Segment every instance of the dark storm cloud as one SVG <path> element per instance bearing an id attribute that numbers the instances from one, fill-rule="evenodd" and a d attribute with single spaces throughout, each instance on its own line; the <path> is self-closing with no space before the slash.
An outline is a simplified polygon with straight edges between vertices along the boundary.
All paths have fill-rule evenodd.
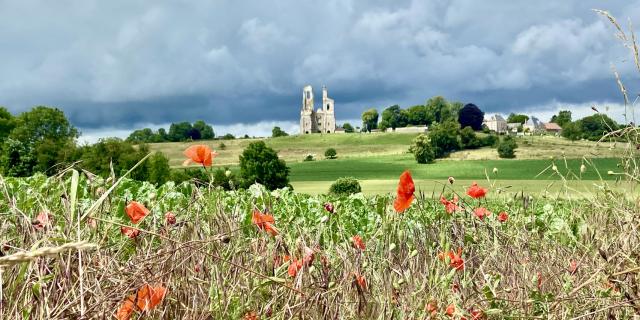
<path id="1" fill-rule="evenodd" d="M 337 0 L 320 2 L 291 0 L 259 1 L 0 1 L 0 104 L 17 113 L 39 104 L 60 106 L 75 124 L 84 128 L 132 128 L 139 124 L 162 124 L 177 121 L 202 119 L 217 124 L 248 123 L 273 120 L 297 121 L 302 85 L 313 84 L 318 97 L 322 83 L 328 86 L 340 119 L 357 119 L 363 109 L 398 104 L 406 106 L 422 103 L 431 96 L 442 95 L 453 100 L 476 103 L 489 112 L 505 112 L 560 103 L 621 102 L 610 67 L 613 62 L 627 81 L 638 83 L 627 51 L 613 38 L 614 30 L 607 21 L 590 10 L 595 7 L 609 10 L 625 24 L 628 18 L 640 26 L 640 0 L 608 2 L 576 0 L 556 2 L 502 1 L 481 2 L 470 0 L 440 1 L 357 1 Z"/>

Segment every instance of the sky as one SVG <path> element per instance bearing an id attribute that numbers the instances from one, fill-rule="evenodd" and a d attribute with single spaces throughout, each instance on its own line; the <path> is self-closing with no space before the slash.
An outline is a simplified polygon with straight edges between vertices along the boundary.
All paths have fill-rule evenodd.
<path id="1" fill-rule="evenodd" d="M 297 133 L 302 87 L 311 84 L 319 98 L 321 85 L 326 85 L 334 101 L 338 123 L 349 121 L 358 125 L 361 111 L 373 107 L 381 109 L 394 104 L 406 107 L 424 103 L 430 97 L 440 95 L 450 100 L 477 104 L 486 113 L 526 112 L 546 120 L 559 109 L 571 109 L 576 116 L 590 115 L 590 106 L 609 107 L 610 116 L 624 122 L 624 105 L 612 71 L 614 65 L 633 99 L 637 96 L 640 80 L 629 50 L 615 37 L 616 30 L 607 19 L 593 12 L 593 8 L 608 10 L 627 28 L 630 22 L 640 27 L 640 0 L 614 1 L 563 0 L 551 1 L 398 0 L 394 1 L 302 0 L 246 1 L 241 0 L 125 1 L 29 1 L 0 0 L 0 104 L 17 114 L 39 104 L 61 108 L 88 142 L 106 136 L 125 136 L 134 129 L 167 127 L 170 122 L 203 120 L 214 125 L 215 134 L 268 135 L 275 124 L 292 133 Z"/>

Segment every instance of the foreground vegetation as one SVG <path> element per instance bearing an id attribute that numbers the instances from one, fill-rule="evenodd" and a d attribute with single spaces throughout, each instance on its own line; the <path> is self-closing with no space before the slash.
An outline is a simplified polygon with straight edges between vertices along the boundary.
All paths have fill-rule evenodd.
<path id="1" fill-rule="evenodd" d="M 472 198 L 464 194 L 469 185 L 459 185 L 457 181 L 432 195 L 419 196 L 405 213 L 395 213 L 390 195 L 366 197 L 359 194 L 347 197 L 311 196 L 281 190 L 270 192 L 257 185 L 243 191 L 226 192 L 216 188 L 195 188 L 192 183 L 166 184 L 161 187 L 125 179 L 106 194 L 113 183 L 81 176 L 75 184 L 71 171 L 60 177 L 7 178 L 1 182 L 2 250 L 3 256 L 83 239 L 95 245 L 95 249 L 78 253 L 73 251 L 27 258 L 29 262 L 18 263 L 0 259 L 2 277 L 1 318 L 43 318 L 112 317 L 127 297 L 146 284 L 165 287 L 167 294 L 156 308 L 143 312 L 151 318 L 217 319 L 222 318 L 342 318 L 383 317 L 410 318 L 445 317 L 449 312 L 457 318 L 548 317 L 629 318 L 640 309 L 637 298 L 639 232 L 638 203 L 625 200 L 625 194 L 608 189 L 593 195 L 590 201 L 533 198 L 506 190 L 490 200 Z M 254 209 L 272 213 L 279 234 L 273 237 L 251 222 Z M 134 200 L 146 206 L 151 211 L 139 224 L 132 224 L 124 208 Z M 438 259 L 439 253 L 460 248 L 463 268 L 452 268 L 450 259 Z M 459 196 L 461 209 L 449 214 L 439 199 L 441 194 L 447 199 Z M 123 225 L 141 231 L 131 239 L 121 232 Z M 473 210 L 481 206 L 494 213 L 481 219 Z M 290 265 L 305 260 L 294 273 Z M 503 210 L 509 218 L 497 219 Z M 354 244 L 354 235 L 363 240 Z"/>

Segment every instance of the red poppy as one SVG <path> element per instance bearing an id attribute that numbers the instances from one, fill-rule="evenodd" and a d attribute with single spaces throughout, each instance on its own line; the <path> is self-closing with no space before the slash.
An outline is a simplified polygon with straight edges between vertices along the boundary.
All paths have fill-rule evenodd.
<path id="1" fill-rule="evenodd" d="M 161 286 L 150 286 L 146 283 L 134 294 L 129 296 L 121 305 L 116 314 L 116 317 L 120 320 L 128 320 L 133 312 L 135 307 L 142 312 L 149 311 L 153 309 L 162 302 L 167 292 L 167 289 Z"/>
<path id="2" fill-rule="evenodd" d="M 397 191 L 397 196 L 394 202 L 394 207 L 395 211 L 399 213 L 404 212 L 408 208 L 409 208 L 414 198 L 415 186 L 413 180 L 409 171 L 404 171 L 400 177 L 398 186 Z"/>
<path id="3" fill-rule="evenodd" d="M 504 211 L 503 211 L 499 213 L 498 217 L 498 221 L 502 223 L 506 222 L 508 219 L 508 214 Z"/>
<path id="4" fill-rule="evenodd" d="M 481 220 L 490 215 L 491 215 L 491 212 L 485 208 L 483 207 L 479 207 L 481 208 L 477 208 L 474 210 L 474 214 Z"/>
<path id="5" fill-rule="evenodd" d="M 184 150 L 184 154 L 188 159 L 182 165 L 187 165 L 191 163 L 196 163 L 208 167 L 212 165 L 212 161 L 218 153 L 213 152 L 212 149 L 207 146 L 203 145 L 193 145 Z"/>
<path id="6" fill-rule="evenodd" d="M 355 273 L 353 274 L 355 279 L 354 283 L 363 291 L 366 291 L 367 289 L 367 283 L 365 277 L 359 274 Z"/>
<path id="7" fill-rule="evenodd" d="M 334 206 L 330 203 L 325 203 L 324 205 L 324 209 L 328 212 L 330 213 L 334 213 Z"/>
<path id="8" fill-rule="evenodd" d="M 165 220 L 166 224 L 171 225 L 175 224 L 176 222 L 176 217 L 174 213 L 172 212 L 167 212 L 165 215 Z"/>
<path id="9" fill-rule="evenodd" d="M 315 251 L 312 249 L 308 247 L 305 247 L 304 250 L 303 263 L 308 266 L 309 266 L 313 263 L 315 256 Z"/>
<path id="10" fill-rule="evenodd" d="M 33 227 L 37 230 L 42 230 L 46 227 L 50 225 L 50 213 L 46 212 L 47 211 L 43 211 L 38 214 L 36 218 L 32 223 Z"/>
<path id="11" fill-rule="evenodd" d="M 568 270 L 571 275 L 575 274 L 578 268 L 578 264 L 577 261 L 573 260 L 571 260 L 570 263 Z"/>
<path id="12" fill-rule="evenodd" d="M 437 302 L 435 301 L 431 301 L 427 304 L 426 309 L 429 314 L 430 312 L 431 317 L 435 317 L 437 313 Z"/>
<path id="13" fill-rule="evenodd" d="M 450 214 L 451 214 L 462 209 L 461 207 L 457 205 L 459 200 L 457 196 L 453 196 L 452 200 L 448 200 L 443 196 L 441 196 L 440 201 L 445 207 L 445 211 Z"/>
<path id="14" fill-rule="evenodd" d="M 354 247 L 354 248 L 364 251 L 366 247 L 365 244 L 365 243 L 362 238 L 358 235 L 356 235 L 352 237 L 352 243 Z"/>
<path id="15" fill-rule="evenodd" d="M 121 233 L 126 236 L 132 239 L 136 238 L 139 234 L 141 232 L 137 229 L 132 228 L 130 227 L 122 226 L 121 229 Z"/>
<path id="16" fill-rule="evenodd" d="M 150 213 L 150 211 L 143 205 L 135 201 L 131 201 L 126 207 L 126 213 L 134 224 L 135 224 L 139 223 L 142 219 Z"/>
<path id="17" fill-rule="evenodd" d="M 460 247 L 457 252 L 457 253 L 453 251 L 441 252 L 438 255 L 438 259 L 444 262 L 445 258 L 445 257 L 449 257 L 450 262 L 450 267 L 451 267 L 457 270 L 463 270 L 464 268 L 464 261 L 461 257 L 462 250 Z"/>
<path id="18" fill-rule="evenodd" d="M 275 221 L 273 216 L 265 213 L 263 213 L 258 210 L 254 210 L 252 214 L 252 223 L 256 225 L 260 230 L 263 230 L 273 236 L 279 235 L 279 231 L 274 226 Z"/>
<path id="19" fill-rule="evenodd" d="M 254 311 L 250 311 L 246 313 L 245 313 L 242 319 L 243 320 L 258 320 L 259 318 L 256 312 Z"/>
<path id="20" fill-rule="evenodd" d="M 291 260 L 290 264 L 288 268 L 288 272 L 289 276 L 294 277 L 296 277 L 297 274 L 300 269 L 302 269 L 303 265 L 303 260 Z"/>
<path id="21" fill-rule="evenodd" d="M 455 305 L 453 304 L 449 304 L 446 309 L 445 314 L 450 317 L 452 317 L 454 314 L 456 310 Z"/>
<path id="22" fill-rule="evenodd" d="M 479 186 L 476 182 L 473 182 L 471 186 L 467 189 L 467 195 L 471 196 L 472 198 L 476 198 L 476 199 L 485 197 L 486 194 L 488 190 Z"/>
<path id="23" fill-rule="evenodd" d="M 470 309 L 472 310 L 469 310 L 471 317 L 472 320 L 479 320 L 486 319 L 486 316 L 482 310 L 474 309 Z"/>

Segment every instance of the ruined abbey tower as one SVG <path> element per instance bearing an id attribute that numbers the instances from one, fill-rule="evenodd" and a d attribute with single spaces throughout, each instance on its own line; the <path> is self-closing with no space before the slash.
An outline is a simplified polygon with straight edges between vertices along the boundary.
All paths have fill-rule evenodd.
<path id="1" fill-rule="evenodd" d="M 314 104 L 313 90 L 311 86 L 309 84 L 303 88 L 302 107 L 300 121 L 300 134 L 321 133 L 334 133 L 336 128 L 335 121 L 334 104 L 334 100 L 329 98 L 327 90 L 325 86 L 323 86 L 322 93 L 322 105 L 316 112 Z"/>

